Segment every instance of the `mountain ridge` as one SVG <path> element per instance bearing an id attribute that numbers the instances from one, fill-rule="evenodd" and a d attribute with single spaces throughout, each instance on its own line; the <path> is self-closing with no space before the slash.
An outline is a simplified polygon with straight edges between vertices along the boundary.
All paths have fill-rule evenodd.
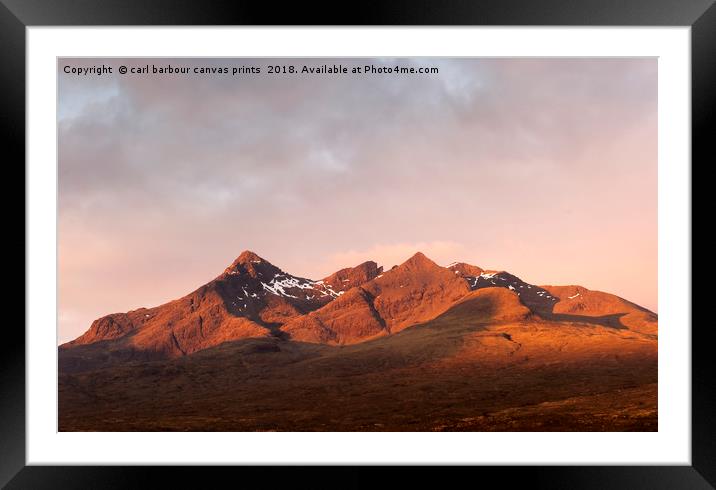
<path id="1" fill-rule="evenodd" d="M 358 343 L 390 335 L 439 317 L 476 291 L 499 287 L 507 292 L 492 297 L 496 303 L 513 311 L 515 301 L 529 311 L 526 315 L 537 320 L 580 322 L 656 335 L 658 318 L 653 312 L 614 295 L 577 286 L 538 286 L 527 283 L 506 271 L 491 271 L 459 261 L 442 268 L 420 251 L 387 272 L 373 260 L 341 269 L 317 281 L 291 275 L 252 251 L 246 249 L 216 278 L 185 296 L 154 307 L 109 314 L 95 320 L 87 331 L 75 339 L 60 346 L 61 351 L 100 342 L 110 351 L 127 351 L 140 358 L 160 358 L 185 356 L 225 342 L 254 337 L 277 337 L 284 340 L 339 345 Z M 513 317 L 512 313 L 495 311 L 491 321 Z"/>

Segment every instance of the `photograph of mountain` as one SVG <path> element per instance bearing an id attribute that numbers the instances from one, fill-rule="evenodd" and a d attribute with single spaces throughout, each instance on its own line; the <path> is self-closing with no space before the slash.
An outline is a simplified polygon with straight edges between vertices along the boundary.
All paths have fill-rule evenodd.
<path id="1" fill-rule="evenodd" d="M 58 430 L 72 431 L 658 431 L 658 357 L 657 275 L 656 60 L 643 58 L 523 59 L 426 58 L 372 59 L 109 59 L 58 59 L 59 220 L 58 231 Z"/>

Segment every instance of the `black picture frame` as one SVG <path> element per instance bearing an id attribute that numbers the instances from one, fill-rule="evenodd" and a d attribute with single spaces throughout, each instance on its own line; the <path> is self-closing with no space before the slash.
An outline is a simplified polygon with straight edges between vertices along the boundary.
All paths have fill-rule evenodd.
<path id="1" fill-rule="evenodd" d="M 336 4 L 287 3 L 279 9 L 267 2 L 229 1 L 198 2 L 185 0 L 0 0 L 0 118 L 5 154 L 14 156 L 5 161 L 5 169 L 18 171 L 17 179 L 24 179 L 17 169 L 25 158 L 25 28 L 31 26 L 234 25 L 427 25 L 670 26 L 691 26 L 692 170 L 714 162 L 710 146 L 716 109 L 716 7 L 713 0 L 497 0 L 483 1 L 453 0 L 445 1 L 415 0 L 387 1 L 362 6 L 347 4 L 339 11 Z M 480 474 L 480 482 L 485 477 L 496 477 L 505 482 L 548 488 L 716 488 L 716 389 L 708 322 L 692 328 L 692 466 L 587 466 L 431 468 L 401 468 L 403 486 L 415 481 L 424 484 L 454 482 Z M 25 334 L 16 322 L 5 322 L 0 362 L 0 485 L 9 488 L 93 488 L 162 487 L 174 481 L 183 486 L 204 486 L 216 477 L 241 475 L 242 482 L 256 481 L 258 487 L 273 487 L 279 484 L 275 470 L 267 467 L 79 467 L 26 466 L 25 419 Z M 295 468 L 290 474 L 291 485 L 314 488 L 324 486 L 348 488 L 374 484 L 376 468 L 339 467 L 325 468 Z M 17 203 L 4 196 L 7 210 L 17 208 Z"/>

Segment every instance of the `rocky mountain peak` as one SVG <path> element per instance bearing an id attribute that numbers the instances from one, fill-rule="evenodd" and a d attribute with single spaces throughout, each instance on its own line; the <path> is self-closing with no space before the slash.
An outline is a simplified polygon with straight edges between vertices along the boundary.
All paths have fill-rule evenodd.
<path id="1" fill-rule="evenodd" d="M 232 275 L 246 273 L 253 277 L 257 276 L 259 272 L 266 274 L 270 274 L 274 275 L 281 272 L 281 270 L 255 253 L 249 250 L 245 250 L 234 260 L 230 266 L 225 269 L 224 275 Z"/>
<path id="2" fill-rule="evenodd" d="M 399 267 L 408 270 L 440 269 L 442 268 L 426 256 L 421 252 L 417 252 L 410 258 Z"/>

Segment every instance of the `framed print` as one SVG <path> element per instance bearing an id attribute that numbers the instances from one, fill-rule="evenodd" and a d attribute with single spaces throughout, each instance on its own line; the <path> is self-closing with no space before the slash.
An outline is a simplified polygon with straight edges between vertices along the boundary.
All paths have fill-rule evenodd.
<path id="1" fill-rule="evenodd" d="M 306 484 L 324 472 L 357 487 L 373 465 L 470 466 L 459 471 L 515 475 L 542 488 L 713 488 L 716 477 L 708 331 L 692 320 L 692 161 L 706 158 L 713 97 L 716 9 L 708 2 L 648 4 L 636 1 L 608 10 L 593 2 L 490 5 L 386 3 L 347 21 L 323 10 L 269 12 L 256 6 L 116 5 L 4 1 L 2 9 L 3 103 L 8 144 L 25 162 L 25 332 L 11 331 L 11 352 L 3 359 L 2 480 L 10 488 L 154 486 L 178 465 L 231 466 L 220 470 L 267 478 L 266 465 L 302 465 Z M 206 479 L 205 469 L 180 470 L 184 486 Z"/>

